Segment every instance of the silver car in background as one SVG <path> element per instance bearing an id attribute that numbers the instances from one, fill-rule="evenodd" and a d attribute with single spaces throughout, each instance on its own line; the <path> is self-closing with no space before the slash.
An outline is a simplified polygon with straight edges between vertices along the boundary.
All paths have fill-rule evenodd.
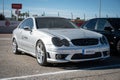
<path id="1" fill-rule="evenodd" d="M 106 37 L 101 34 L 91 31 L 77 28 L 70 20 L 64 18 L 58 17 L 31 17 L 22 21 L 19 25 L 13 32 L 12 45 L 13 43 L 13 53 L 18 54 L 21 52 L 23 52 L 27 53 L 36 57 L 38 63 L 43 66 L 47 65 L 49 63 L 58 63 L 75 62 L 83 61 L 98 60 L 105 59 L 111 56 L 109 55 L 110 51 L 110 50 L 108 42 L 106 38 Z"/>

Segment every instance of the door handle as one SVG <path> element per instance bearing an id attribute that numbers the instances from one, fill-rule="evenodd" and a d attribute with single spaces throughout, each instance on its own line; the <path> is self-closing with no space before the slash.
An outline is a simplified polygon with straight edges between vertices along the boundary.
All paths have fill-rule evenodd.
<path id="1" fill-rule="evenodd" d="M 28 39 L 28 37 L 24 36 L 22 36 L 22 39 Z"/>

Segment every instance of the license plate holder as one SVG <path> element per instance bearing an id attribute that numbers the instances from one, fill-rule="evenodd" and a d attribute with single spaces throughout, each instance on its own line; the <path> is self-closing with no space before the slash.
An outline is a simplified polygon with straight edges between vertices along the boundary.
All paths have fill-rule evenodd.
<path id="1" fill-rule="evenodd" d="M 95 54 L 95 50 L 91 49 L 83 49 L 82 52 L 83 55 L 88 55 Z"/>

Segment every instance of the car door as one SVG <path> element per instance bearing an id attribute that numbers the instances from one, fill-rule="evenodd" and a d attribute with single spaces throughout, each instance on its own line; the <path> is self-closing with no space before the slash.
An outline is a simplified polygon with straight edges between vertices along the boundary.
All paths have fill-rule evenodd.
<path id="1" fill-rule="evenodd" d="M 34 45 L 32 41 L 33 41 L 34 37 L 33 36 L 33 30 L 32 32 L 33 28 L 34 25 L 33 24 L 33 19 L 32 18 L 28 18 L 28 20 L 27 18 L 25 24 L 21 33 L 22 45 L 25 51 L 29 53 L 34 50 L 31 49 L 33 49 L 33 45 Z"/>
<path id="2" fill-rule="evenodd" d="M 18 27 L 16 32 L 18 33 L 16 33 L 17 37 L 16 35 L 17 39 L 17 43 L 20 49 L 24 49 L 23 45 L 22 36 L 23 29 L 25 25 L 26 21 L 25 19 L 22 23 L 21 21 L 21 23 Z"/>

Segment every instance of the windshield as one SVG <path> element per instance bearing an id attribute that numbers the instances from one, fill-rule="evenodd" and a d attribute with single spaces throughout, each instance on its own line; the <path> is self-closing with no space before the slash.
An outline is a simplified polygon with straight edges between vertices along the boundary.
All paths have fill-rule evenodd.
<path id="1" fill-rule="evenodd" d="M 62 18 L 48 18 L 44 17 L 46 18 L 36 18 L 36 21 L 37 29 L 46 28 L 76 28 L 78 27 L 74 25 L 76 24 L 74 24 L 70 21 L 66 19 Z"/>
<path id="2" fill-rule="evenodd" d="M 120 18 L 109 18 L 108 20 L 112 26 L 113 27 L 116 29 L 119 29 L 120 27 Z"/>

